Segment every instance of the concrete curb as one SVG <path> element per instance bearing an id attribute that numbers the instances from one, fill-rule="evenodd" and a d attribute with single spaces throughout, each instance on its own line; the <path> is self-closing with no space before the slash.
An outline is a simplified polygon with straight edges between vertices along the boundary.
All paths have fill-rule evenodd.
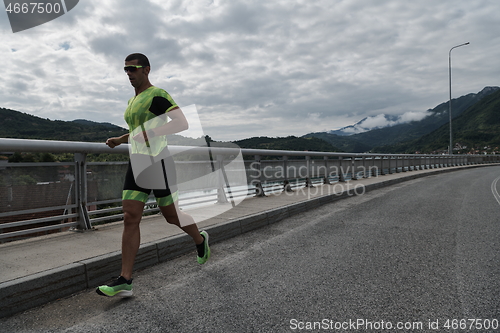
<path id="1" fill-rule="evenodd" d="M 114 274 L 121 269 L 121 251 L 111 253 L 80 261 L 53 269 L 5 282 L 0 283 L 0 318 L 9 316 L 44 304 L 96 286 L 105 282 Z M 212 244 L 279 221 L 291 216 L 314 209 L 326 204 L 356 195 L 345 191 L 343 193 L 329 194 L 304 201 L 246 216 L 204 228 L 210 235 L 210 240 Z M 181 234 L 141 245 L 136 260 L 134 269 L 142 269 L 166 261 L 193 251 L 192 240 L 187 234 Z M 476 167 L 493 166 L 499 164 L 485 164 L 479 165 L 437 169 L 418 174 L 410 174 L 399 178 L 363 185 L 365 192 L 411 180 L 418 178 Z"/>

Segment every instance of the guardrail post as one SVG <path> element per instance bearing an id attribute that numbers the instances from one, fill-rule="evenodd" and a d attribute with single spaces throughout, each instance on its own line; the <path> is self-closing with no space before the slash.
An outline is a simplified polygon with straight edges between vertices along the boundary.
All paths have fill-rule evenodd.
<path id="1" fill-rule="evenodd" d="M 259 175 L 259 180 L 254 183 L 255 189 L 255 197 L 264 197 L 266 196 L 264 190 L 262 186 L 262 179 L 261 162 L 260 155 L 255 155 L 255 161 L 254 163 L 256 164 L 258 173 Z"/>
<path id="2" fill-rule="evenodd" d="M 351 176 L 351 180 L 358 180 L 357 173 L 356 161 L 356 157 L 355 156 L 351 156 L 351 169 L 352 167 Z"/>
<path id="3" fill-rule="evenodd" d="M 338 160 L 339 160 L 339 171 L 338 176 L 339 182 L 346 182 L 344 173 L 343 164 L 343 158 L 341 155 Z"/>
<path id="4" fill-rule="evenodd" d="M 364 155 L 362 158 L 362 164 L 363 172 L 362 170 L 363 175 L 362 173 L 362 178 L 369 178 L 368 172 L 367 171 L 366 162 L 366 158 Z"/>
<path id="5" fill-rule="evenodd" d="M 329 179 L 328 164 L 328 156 L 324 156 L 323 158 L 324 160 L 325 172 L 323 180 L 323 184 L 328 185 L 330 185 L 331 184 Z"/>
<path id="6" fill-rule="evenodd" d="M 310 156 L 306 156 L 306 162 L 307 174 L 305 187 L 314 187 L 311 180 L 311 158 Z"/>
<path id="7" fill-rule="evenodd" d="M 217 177 L 218 181 L 217 196 L 217 202 L 220 203 L 228 203 L 227 197 L 225 192 L 224 189 L 225 181 L 223 173 L 223 156 L 221 155 L 217 155 L 216 158 L 216 170 L 218 170 Z"/>
<path id="8" fill-rule="evenodd" d="M 87 169 L 86 154 L 82 153 L 75 153 L 74 158 L 76 166 L 75 167 L 76 196 L 78 215 L 78 228 L 82 230 L 88 230 L 92 228 L 89 217 L 87 207 Z"/>
<path id="9" fill-rule="evenodd" d="M 283 191 L 286 192 L 293 192 L 288 177 L 289 179 L 288 168 L 288 156 L 284 155 L 286 156 L 283 156 L 284 177 L 285 177 L 283 185 Z"/>

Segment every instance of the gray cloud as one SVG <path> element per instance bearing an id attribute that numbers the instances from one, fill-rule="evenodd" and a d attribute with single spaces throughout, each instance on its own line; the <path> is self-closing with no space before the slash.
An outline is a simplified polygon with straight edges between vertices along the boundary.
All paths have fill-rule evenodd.
<path id="1" fill-rule="evenodd" d="M 433 1 L 403 2 L 395 0 L 377 1 L 372 0 L 291 2 L 287 1 L 159 1 L 110 0 L 102 2 L 90 0 L 78 4 L 71 12 L 44 25 L 16 34 L 6 29 L 4 21 L 0 20 L 1 41 L 0 56 L 11 65 L 4 69 L 0 90 L 0 105 L 46 117 L 69 120 L 91 116 L 91 120 L 112 122 L 124 127 L 123 114 L 126 103 L 133 91 L 121 69 L 126 55 L 135 51 L 147 54 L 152 62 L 151 82 L 169 91 L 180 105 L 197 104 L 206 132 L 215 139 L 234 140 L 257 135 L 277 136 L 305 134 L 314 131 L 329 130 L 352 124 L 366 117 L 375 121 L 383 114 L 411 120 L 448 98 L 448 51 L 453 46 L 470 40 L 469 46 L 453 51 L 453 96 L 480 91 L 485 86 L 498 84 L 500 69 L 495 64 L 500 55 L 497 14 L 500 4 L 491 0 L 465 1 Z"/>

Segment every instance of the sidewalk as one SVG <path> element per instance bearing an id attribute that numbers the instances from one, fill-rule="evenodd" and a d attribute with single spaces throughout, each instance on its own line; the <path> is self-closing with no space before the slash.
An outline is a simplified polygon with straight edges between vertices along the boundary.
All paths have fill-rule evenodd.
<path id="1" fill-rule="evenodd" d="M 94 288 L 120 273 L 121 262 L 121 239 L 122 223 L 118 222 L 98 227 L 94 230 L 83 232 L 66 232 L 9 243 L 0 244 L 0 318 L 70 295 L 88 288 Z M 209 231 L 211 244 L 284 219 L 293 215 L 315 209 L 321 205 L 378 188 L 421 177 L 479 166 L 490 166 L 495 164 L 478 165 L 411 171 L 327 185 L 317 185 L 313 188 L 300 188 L 291 193 L 270 194 L 266 197 L 254 197 L 246 199 L 238 205 L 222 214 L 198 223 L 199 228 Z M 187 253 L 192 252 L 195 263 L 195 248 L 191 238 L 183 233 L 180 229 L 165 222 L 161 215 L 144 217 L 141 226 L 141 246 L 136 260 L 135 269 L 142 269 Z M 185 210 L 199 222 L 210 207 L 201 209 Z"/>

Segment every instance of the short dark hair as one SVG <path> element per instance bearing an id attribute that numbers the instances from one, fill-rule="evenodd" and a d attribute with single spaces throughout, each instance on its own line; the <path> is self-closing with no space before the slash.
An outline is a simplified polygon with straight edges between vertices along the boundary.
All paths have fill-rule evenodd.
<path id="1" fill-rule="evenodd" d="M 150 68 L 150 63 L 148 59 L 144 54 L 138 53 L 134 53 L 129 55 L 128 55 L 125 60 L 125 61 L 129 61 L 138 60 L 138 64 L 141 66 L 147 67 L 149 66 Z"/>

